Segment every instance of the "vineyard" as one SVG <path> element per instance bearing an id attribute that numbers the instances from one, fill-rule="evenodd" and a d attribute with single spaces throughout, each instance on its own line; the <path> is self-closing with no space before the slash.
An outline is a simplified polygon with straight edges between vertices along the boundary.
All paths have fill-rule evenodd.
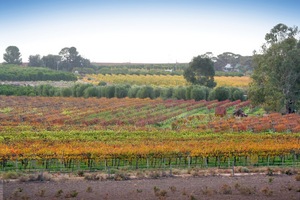
<path id="1" fill-rule="evenodd" d="M 89 98 L 51 97 L 30 97 L 0 96 L 0 170 L 29 170 L 44 169 L 57 171 L 84 170 L 105 170 L 111 168 L 131 168 L 182 167 L 208 167 L 253 166 L 287 166 L 300 167 L 300 116 L 296 114 L 282 115 L 276 113 L 264 116 L 255 116 L 259 113 L 250 107 L 250 101 L 210 101 L 146 99 Z M 238 118 L 232 117 L 232 111 L 238 108 L 246 110 L 250 117 L 244 118 Z M 215 116 L 215 111 L 222 106 L 227 112 L 226 116 L 222 117 Z"/>
<path id="2" fill-rule="evenodd" d="M 188 84 L 184 78 L 183 76 L 175 75 L 119 75 L 111 74 L 113 75 L 91 74 L 87 74 L 83 79 L 84 82 L 88 82 L 93 84 L 97 84 L 101 81 L 109 83 L 118 84 L 142 85 L 151 85 L 168 87 L 171 86 L 184 86 Z M 218 87 L 221 86 L 243 87 L 247 87 L 251 80 L 250 77 L 243 76 L 241 77 L 233 77 L 217 76 L 215 77 L 214 77 Z"/>

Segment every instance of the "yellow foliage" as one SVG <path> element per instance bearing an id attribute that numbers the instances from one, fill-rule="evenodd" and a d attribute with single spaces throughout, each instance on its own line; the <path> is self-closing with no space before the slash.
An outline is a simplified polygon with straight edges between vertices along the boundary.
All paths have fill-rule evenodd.
<path id="1" fill-rule="evenodd" d="M 175 76 L 167 75 L 118 75 L 114 74 L 110 75 L 94 74 L 88 74 L 82 79 L 84 82 L 88 82 L 97 85 L 101 81 L 111 84 L 121 84 L 144 85 L 148 85 L 168 87 L 171 86 L 186 86 L 190 84 L 185 80 L 183 76 L 173 75 Z M 217 83 L 217 87 L 224 86 L 247 87 L 251 80 L 250 77 L 243 76 L 241 77 L 231 77 L 219 76 L 221 77 L 215 76 L 215 80 Z"/>

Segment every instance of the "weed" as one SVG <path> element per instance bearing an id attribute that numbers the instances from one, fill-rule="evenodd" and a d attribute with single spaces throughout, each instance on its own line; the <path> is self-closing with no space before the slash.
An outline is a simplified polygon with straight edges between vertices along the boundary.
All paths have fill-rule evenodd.
<path id="1" fill-rule="evenodd" d="M 251 188 L 245 187 L 240 186 L 240 187 L 236 189 L 242 194 L 245 195 L 249 195 L 254 194 L 256 189 L 254 187 L 253 191 Z"/>
<path id="2" fill-rule="evenodd" d="M 274 172 L 271 168 L 267 168 L 267 175 L 269 176 L 273 176 L 273 172 Z"/>
<path id="3" fill-rule="evenodd" d="M 84 179 L 89 180 L 94 180 L 92 181 L 99 180 L 100 179 L 99 175 L 98 177 L 97 174 L 85 174 L 84 177 Z"/>
<path id="4" fill-rule="evenodd" d="M 190 200 L 196 200 L 196 196 L 195 198 L 192 194 L 190 197 Z"/>
<path id="5" fill-rule="evenodd" d="M 271 196 L 273 193 L 272 189 L 271 191 L 267 186 L 263 188 L 262 188 L 261 192 L 265 195 L 267 196 Z"/>
<path id="6" fill-rule="evenodd" d="M 224 194 L 232 194 L 232 190 L 230 186 L 226 184 L 224 184 L 221 188 L 221 193 Z"/>
<path id="7" fill-rule="evenodd" d="M 79 177 L 83 177 L 84 175 L 84 171 L 78 171 L 77 174 Z"/>
<path id="8" fill-rule="evenodd" d="M 141 179 L 144 178 L 145 178 L 145 174 L 142 172 L 138 171 L 136 174 L 136 177 Z"/>
<path id="9" fill-rule="evenodd" d="M 160 173 L 159 173 L 156 171 L 152 171 L 151 173 L 150 171 L 149 177 L 155 179 L 156 179 L 160 177 Z"/>
<path id="10" fill-rule="evenodd" d="M 86 190 L 86 192 L 90 193 L 94 191 L 93 190 L 92 187 L 89 186 Z"/>
<path id="11" fill-rule="evenodd" d="M 38 196 L 43 197 L 45 196 L 45 191 L 46 193 L 45 189 L 42 189 L 38 191 Z"/>
<path id="12" fill-rule="evenodd" d="M 155 194 L 159 192 L 160 190 L 160 188 L 156 186 L 155 185 L 153 189 Z"/>
<path id="13" fill-rule="evenodd" d="M 169 189 L 173 192 L 171 193 L 175 193 L 177 189 L 175 186 L 170 186 Z"/>
<path id="14" fill-rule="evenodd" d="M 295 180 L 298 181 L 300 181 L 300 174 L 299 174 L 295 176 Z"/>
<path id="15" fill-rule="evenodd" d="M 71 192 L 65 195 L 65 198 L 75 198 L 78 194 L 79 193 L 75 190 L 72 190 Z"/>
<path id="16" fill-rule="evenodd" d="M 159 192 L 159 196 L 164 197 L 168 196 L 167 195 L 167 191 L 166 190 L 162 190 Z"/>
<path id="17" fill-rule="evenodd" d="M 272 183 L 274 179 L 274 178 L 271 177 L 268 179 L 269 183 Z"/>
<path id="18" fill-rule="evenodd" d="M 141 189 L 137 189 L 137 193 L 142 193 L 144 191 Z"/>
<path id="19" fill-rule="evenodd" d="M 55 195 L 55 197 L 60 197 L 62 195 L 63 191 L 63 189 L 62 191 L 61 189 L 57 191 Z"/>
<path id="20" fill-rule="evenodd" d="M 183 188 L 182 195 L 187 195 L 187 193 L 185 188 Z"/>
<path id="21" fill-rule="evenodd" d="M 213 191 L 206 186 L 202 189 L 201 190 L 201 191 L 203 195 L 212 195 L 213 193 Z"/>
<path id="22" fill-rule="evenodd" d="M 14 197 L 18 197 L 19 193 L 22 193 L 23 192 L 23 188 L 18 188 L 14 190 L 13 195 Z"/>
<path id="23" fill-rule="evenodd" d="M 17 174 L 19 173 L 12 171 L 11 171 L 4 173 L 2 176 L 3 179 L 17 179 L 20 175 L 21 174 Z"/>
<path id="24" fill-rule="evenodd" d="M 251 171 L 246 167 L 241 167 L 239 170 L 239 172 L 244 173 L 249 173 Z"/>
<path id="25" fill-rule="evenodd" d="M 125 180 L 129 180 L 129 175 L 125 173 L 124 173 L 119 172 L 114 175 L 114 180 L 119 181 Z"/>
<path id="26" fill-rule="evenodd" d="M 237 183 L 233 186 L 236 187 L 234 188 L 238 190 L 241 186 L 240 187 L 239 183 Z"/>

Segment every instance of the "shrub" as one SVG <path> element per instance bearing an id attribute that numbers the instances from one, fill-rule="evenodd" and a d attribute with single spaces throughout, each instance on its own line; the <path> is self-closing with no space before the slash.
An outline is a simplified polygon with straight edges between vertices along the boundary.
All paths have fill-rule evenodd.
<path id="1" fill-rule="evenodd" d="M 219 101 L 223 101 L 227 99 L 229 99 L 230 96 L 230 92 L 228 88 L 224 87 L 217 87 L 215 90 L 215 98 Z"/>
<path id="2" fill-rule="evenodd" d="M 232 190 L 230 186 L 226 184 L 224 184 L 221 188 L 221 193 L 224 194 L 232 194 Z"/>
<path id="3" fill-rule="evenodd" d="M 204 88 L 200 87 L 194 87 L 191 91 L 191 99 L 194 99 L 195 101 L 204 100 L 206 99 L 206 92 Z"/>
<path id="4" fill-rule="evenodd" d="M 13 171 L 11 171 L 4 173 L 2 176 L 3 179 L 16 179 L 20 177 L 20 173 L 19 175 L 18 173 Z"/>

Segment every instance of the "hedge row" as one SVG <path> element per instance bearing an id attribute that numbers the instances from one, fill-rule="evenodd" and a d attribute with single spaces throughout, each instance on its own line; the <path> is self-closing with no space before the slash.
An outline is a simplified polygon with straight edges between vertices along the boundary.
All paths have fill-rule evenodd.
<path id="1" fill-rule="evenodd" d="M 235 87 L 220 87 L 212 89 L 202 86 L 163 87 L 141 86 L 119 85 L 114 85 L 96 86 L 89 84 L 75 84 L 74 86 L 68 87 L 63 88 L 55 87 L 49 85 L 29 86 L 0 85 L 0 95 L 32 96 L 52 96 L 75 97 L 94 97 L 119 98 L 123 98 L 127 97 L 132 98 L 149 98 L 153 99 L 157 98 L 168 99 L 182 99 L 186 100 L 190 99 L 194 99 L 197 101 L 205 99 L 206 100 L 212 100 L 216 99 L 220 101 L 227 99 L 233 100 L 245 100 L 245 91 Z"/>

